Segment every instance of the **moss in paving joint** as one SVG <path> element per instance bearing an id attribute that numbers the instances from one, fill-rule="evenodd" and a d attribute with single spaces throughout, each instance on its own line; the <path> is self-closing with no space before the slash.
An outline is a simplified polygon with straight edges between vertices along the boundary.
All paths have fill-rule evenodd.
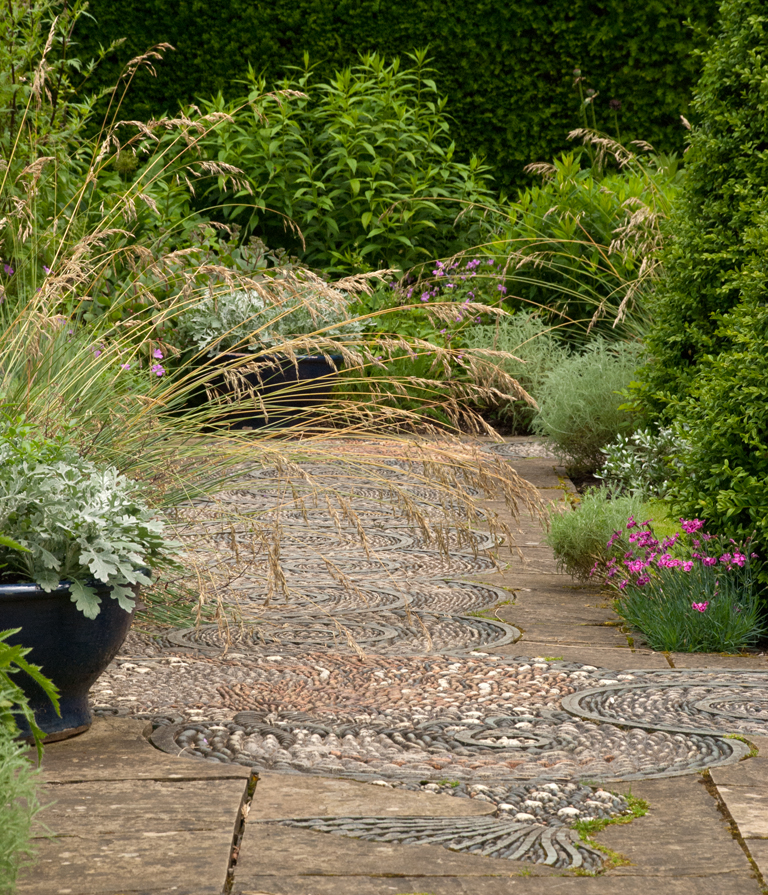
<path id="1" fill-rule="evenodd" d="M 740 759 L 742 761 L 751 758 L 757 757 L 759 753 L 758 747 L 744 736 L 737 734 L 730 734 L 725 736 L 725 739 L 737 740 L 747 745 L 750 749 L 749 753 Z"/>
<path id="2" fill-rule="evenodd" d="M 620 817 L 589 820 L 576 822 L 573 826 L 583 842 L 589 846 L 599 851 L 605 855 L 605 861 L 603 866 L 599 871 L 593 872 L 578 868 L 572 871 L 572 875 L 583 876 L 595 876 L 609 869 L 632 864 L 626 856 L 612 850 L 594 840 L 594 836 L 608 826 L 629 824 L 637 818 L 645 816 L 649 809 L 649 805 L 644 799 L 634 796 L 630 792 L 626 798 L 631 813 Z"/>

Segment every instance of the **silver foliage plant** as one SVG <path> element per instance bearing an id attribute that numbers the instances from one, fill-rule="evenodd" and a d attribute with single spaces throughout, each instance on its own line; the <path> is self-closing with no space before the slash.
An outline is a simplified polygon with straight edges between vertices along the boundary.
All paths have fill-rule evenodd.
<path id="1" fill-rule="evenodd" d="M 602 478 L 611 491 L 632 494 L 645 499 L 665 496 L 669 489 L 670 481 L 679 462 L 680 455 L 685 453 L 687 446 L 685 437 L 671 428 L 663 428 L 657 434 L 649 429 L 639 430 L 630 435 L 619 435 L 614 442 L 601 450 L 605 460 L 597 477 Z"/>
<path id="2" fill-rule="evenodd" d="M 164 525 L 143 502 L 134 497 L 135 485 L 113 468 L 99 468 L 59 441 L 31 436 L 29 428 L 11 426 L 0 432 L 0 531 L 25 548 L 24 552 L 0 545 L 0 581 L 32 581 L 49 593 L 65 580 L 70 586 L 72 600 L 87 618 L 94 618 L 100 611 L 99 587 L 110 586 L 112 595 L 127 612 L 134 608 L 134 585 L 151 583 L 147 570 L 160 564 L 172 565 L 176 544 L 164 535 Z"/>
<path id="3" fill-rule="evenodd" d="M 365 321 L 350 319 L 347 295 L 327 287 L 321 293 L 310 287 L 288 289 L 276 282 L 264 295 L 254 290 L 237 290 L 206 298 L 185 310 L 179 317 L 178 333 L 183 343 L 210 354 L 236 349 L 241 350 L 258 351 L 285 344 L 286 339 L 316 335 L 319 340 L 353 338 L 360 335 L 366 327 Z"/>

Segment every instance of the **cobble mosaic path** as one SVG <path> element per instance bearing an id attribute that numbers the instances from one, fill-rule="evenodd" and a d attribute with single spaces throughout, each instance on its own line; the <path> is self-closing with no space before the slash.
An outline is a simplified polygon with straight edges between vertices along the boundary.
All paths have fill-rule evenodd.
<path id="1" fill-rule="evenodd" d="M 464 514 L 442 504 L 439 491 L 412 480 L 408 465 L 391 460 L 382 475 L 442 531 L 440 545 L 418 534 L 387 501 L 387 487 L 364 485 L 340 463 L 310 466 L 290 497 L 268 470 L 254 471 L 251 486 L 225 496 L 242 511 L 283 521 L 279 547 L 287 591 L 275 595 L 270 587 L 266 544 L 255 545 L 247 526 L 214 536 L 206 502 L 188 519 L 192 550 L 199 561 L 214 542 L 230 571 L 218 595 L 238 608 L 243 624 L 163 632 L 162 636 L 134 633 L 93 693 L 97 714 L 127 714 L 152 721 L 152 742 L 160 750 L 201 762 L 241 765 L 261 771 L 362 780 L 371 785 L 487 802 L 492 814 L 476 817 L 297 817 L 280 821 L 282 826 L 373 841 L 442 845 L 450 850 L 564 868 L 599 869 L 603 857 L 570 829 L 575 821 L 626 816 L 628 801 L 610 792 L 611 782 L 672 777 L 732 764 L 748 755 L 751 746 L 729 734 L 768 734 L 768 674 L 721 671 L 613 671 L 593 665 L 526 653 L 520 629 L 498 618 L 500 608 L 514 602 L 514 592 L 494 585 L 493 576 L 506 561 L 495 537 L 477 530 L 470 542 L 450 524 Z M 342 481 L 354 522 L 315 503 L 310 478 Z M 550 457 L 543 445 L 519 442 L 487 448 L 508 461 L 520 456 Z"/>

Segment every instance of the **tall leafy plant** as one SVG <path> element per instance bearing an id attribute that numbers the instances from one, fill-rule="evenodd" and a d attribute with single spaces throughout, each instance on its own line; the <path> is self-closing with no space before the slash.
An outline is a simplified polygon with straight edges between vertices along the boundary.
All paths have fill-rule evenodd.
<path id="1" fill-rule="evenodd" d="M 243 225 L 249 232 L 259 227 L 272 245 L 284 241 L 286 224 L 299 229 L 293 244 L 309 266 L 348 271 L 388 267 L 403 268 L 471 245 L 482 233 L 469 205 L 491 202 L 487 167 L 474 155 L 466 162 L 459 160 L 450 133 L 445 97 L 440 93 L 423 51 L 410 54 L 411 67 L 403 66 L 398 58 L 388 63 L 378 53 L 362 54 L 358 65 L 338 71 L 324 82 L 317 82 L 305 57 L 305 68 L 279 84 L 279 89 L 266 96 L 265 82 L 249 70 L 249 96 L 230 104 L 221 97 L 203 106 L 208 113 L 226 113 L 234 120 L 219 127 L 204 142 L 210 157 L 249 173 L 257 199 L 255 209 L 243 191 L 233 194 L 220 183 L 205 196 L 212 205 L 228 206 L 226 219 Z"/>

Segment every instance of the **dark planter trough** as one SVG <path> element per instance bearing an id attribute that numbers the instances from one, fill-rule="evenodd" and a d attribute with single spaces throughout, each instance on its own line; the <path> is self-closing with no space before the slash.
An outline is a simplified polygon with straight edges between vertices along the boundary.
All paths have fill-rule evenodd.
<path id="1" fill-rule="evenodd" d="M 243 394 L 236 408 L 226 413 L 226 421 L 234 428 L 284 428 L 304 424 L 311 420 L 313 410 L 329 402 L 342 358 L 339 354 L 330 356 L 337 369 L 322 355 L 297 356 L 295 362 L 289 358 L 277 355 L 272 358 L 258 358 L 259 372 L 243 370 L 240 375 L 258 397 Z M 223 396 L 230 397 L 236 392 L 223 374 L 212 379 L 211 386 Z M 208 362 L 212 364 L 230 365 L 243 360 L 244 355 L 224 354 Z"/>
<path id="2" fill-rule="evenodd" d="M 131 626 L 133 614 L 122 609 L 106 587 L 97 589 L 101 600 L 101 611 L 95 619 L 87 619 L 72 602 L 68 585 L 64 583 L 48 594 L 33 583 L 0 585 L 0 629 L 22 628 L 20 632 L 12 636 L 7 642 L 31 648 L 25 659 L 42 667 L 42 671 L 59 688 L 61 716 L 57 715 L 49 699 L 41 688 L 27 675 L 21 672 L 14 675 L 14 680 L 26 693 L 38 725 L 47 735 L 46 740 L 59 740 L 87 730 L 93 721 L 88 702 L 89 689 L 117 654 Z M 28 737 L 30 731 L 22 727 L 21 734 Z"/>

